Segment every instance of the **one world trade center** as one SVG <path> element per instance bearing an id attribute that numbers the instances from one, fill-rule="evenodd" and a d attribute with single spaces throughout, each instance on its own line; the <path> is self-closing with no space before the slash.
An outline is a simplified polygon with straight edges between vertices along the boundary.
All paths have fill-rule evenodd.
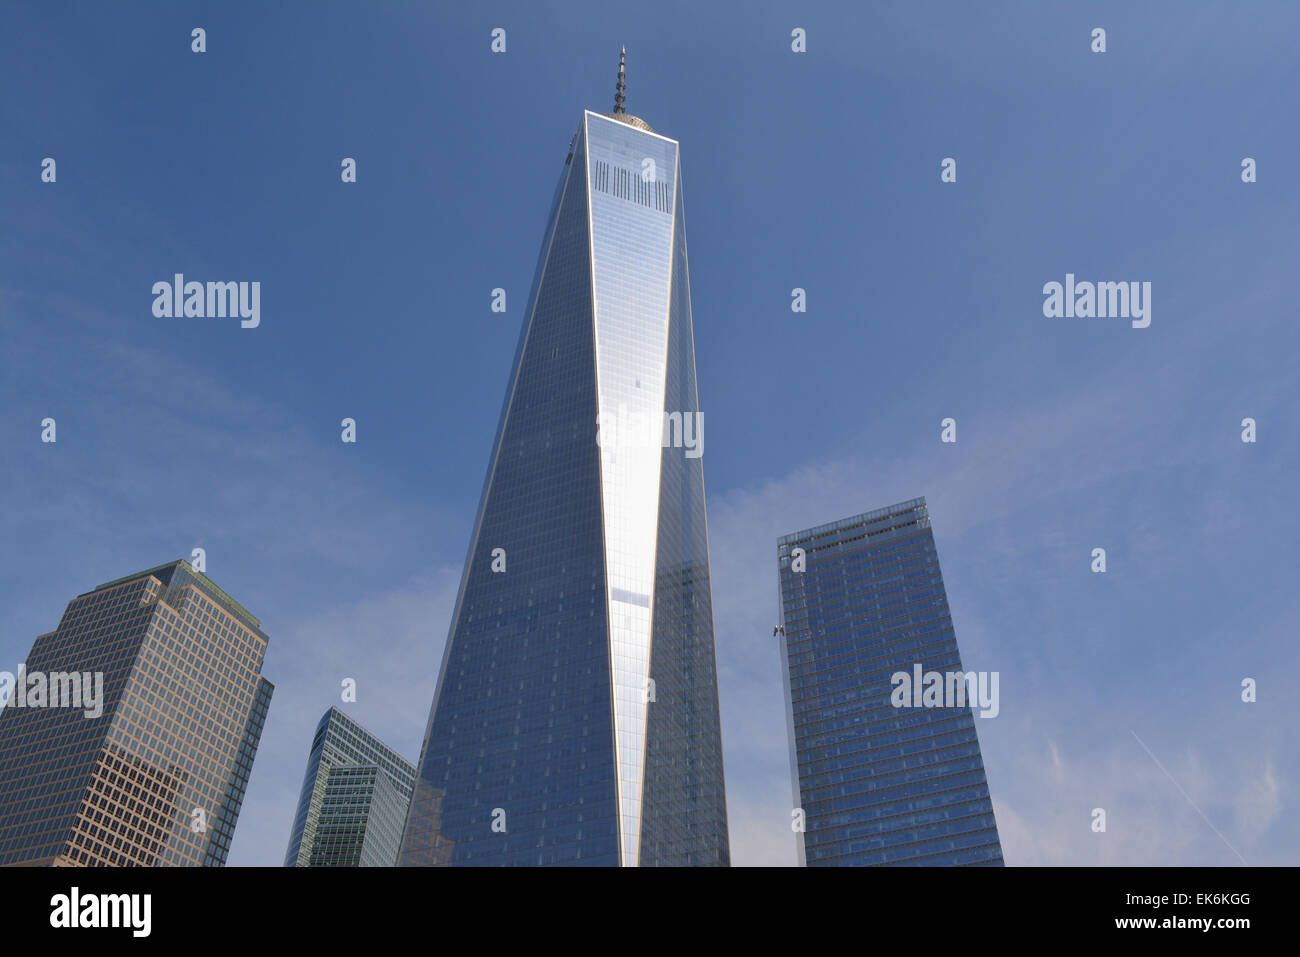
<path id="1" fill-rule="evenodd" d="M 613 113 L 584 112 L 556 189 L 491 456 L 428 723 L 400 857 L 402 865 L 729 865 L 729 853 L 702 460 L 704 430 L 698 400 L 678 143 L 625 111 L 625 67 L 621 59 Z"/>

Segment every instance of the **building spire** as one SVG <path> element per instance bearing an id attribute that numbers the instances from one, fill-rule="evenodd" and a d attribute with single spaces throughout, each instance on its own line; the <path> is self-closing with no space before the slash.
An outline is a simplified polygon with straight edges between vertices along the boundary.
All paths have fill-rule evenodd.
<path id="1" fill-rule="evenodd" d="M 627 113 L 625 109 L 626 91 L 626 48 L 624 45 L 620 52 L 620 59 L 614 109 L 612 113 L 603 114 L 607 117 L 642 130 L 653 132 L 652 128 L 642 119 Z"/>
<path id="2" fill-rule="evenodd" d="M 624 44 L 621 50 L 618 77 L 616 89 L 615 104 L 614 114 L 620 114 L 626 113 L 624 108 L 626 84 L 625 83 L 625 63 L 626 49 Z"/>

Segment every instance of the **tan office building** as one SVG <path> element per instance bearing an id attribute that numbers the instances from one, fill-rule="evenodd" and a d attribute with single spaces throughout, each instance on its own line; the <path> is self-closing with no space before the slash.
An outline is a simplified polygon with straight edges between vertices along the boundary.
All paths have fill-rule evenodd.
<path id="1" fill-rule="evenodd" d="M 268 638 L 252 615 L 183 559 L 110 582 L 70 601 L 56 631 L 37 637 L 26 663 L 15 675 L 0 674 L 0 696 L 7 700 L 0 714 L 0 866 L 224 866 L 274 688 L 261 674 Z"/>

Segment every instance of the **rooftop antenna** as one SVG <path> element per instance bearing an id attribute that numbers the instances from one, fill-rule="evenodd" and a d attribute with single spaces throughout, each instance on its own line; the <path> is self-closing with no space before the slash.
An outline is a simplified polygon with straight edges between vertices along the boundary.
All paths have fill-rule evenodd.
<path id="1" fill-rule="evenodd" d="M 615 105 L 614 114 L 620 114 L 626 113 L 624 108 L 626 84 L 625 83 L 625 63 L 626 49 L 624 44 L 621 50 L 617 85 L 616 88 Z"/>

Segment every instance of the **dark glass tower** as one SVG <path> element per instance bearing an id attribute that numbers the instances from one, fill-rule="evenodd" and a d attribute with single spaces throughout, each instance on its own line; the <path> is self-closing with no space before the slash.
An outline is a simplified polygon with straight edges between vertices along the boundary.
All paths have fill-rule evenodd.
<path id="1" fill-rule="evenodd" d="M 315 730 L 284 866 L 316 867 L 395 866 L 416 770 L 410 763 L 337 708 L 329 708 Z"/>
<path id="2" fill-rule="evenodd" d="M 894 707 L 892 676 L 899 672 L 962 672 L 961 664 L 925 500 L 920 498 L 780 538 L 778 546 L 783 662 L 795 805 L 805 813 L 805 831 L 797 836 L 801 864 L 814 865 L 1001 865 L 1002 855 L 971 707 Z"/>
<path id="3" fill-rule="evenodd" d="M 623 65 L 613 114 L 584 113 L 565 163 L 552 207 L 484 487 L 423 747 L 400 862 L 411 865 L 727 865 L 729 859 L 702 471 L 698 406 L 678 144 L 623 111 Z M 675 431 L 661 438 L 657 425 L 667 418 Z M 653 426 L 651 441 L 638 441 L 644 426 Z"/>

